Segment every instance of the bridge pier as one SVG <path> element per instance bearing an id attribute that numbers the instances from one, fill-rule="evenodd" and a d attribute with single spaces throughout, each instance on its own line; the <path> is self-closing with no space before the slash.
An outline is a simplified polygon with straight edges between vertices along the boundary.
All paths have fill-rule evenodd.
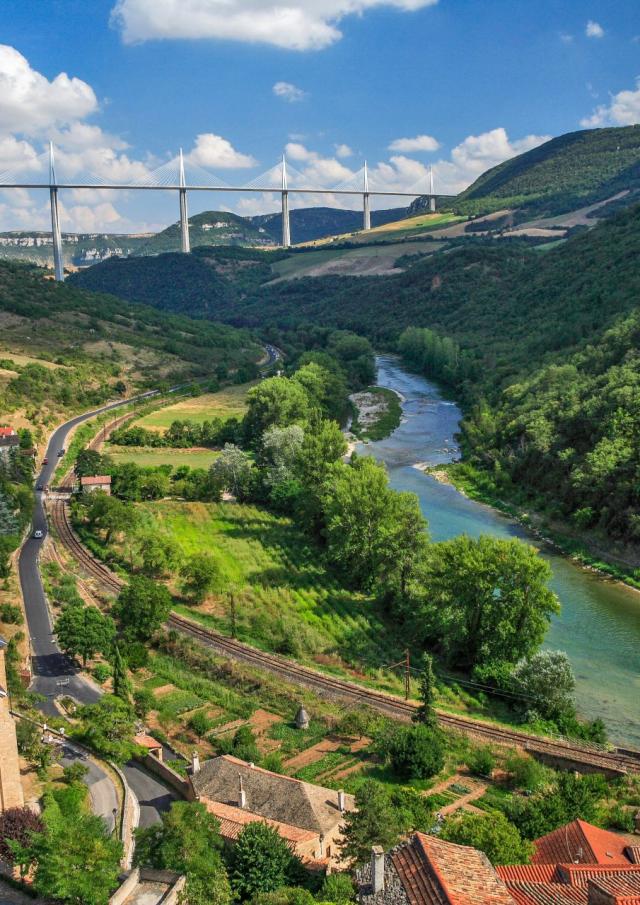
<path id="1" fill-rule="evenodd" d="M 363 186 L 364 190 L 363 195 L 363 230 L 367 231 L 371 229 L 370 206 L 370 199 L 368 181 L 368 174 L 367 163 L 365 160 L 364 169 L 364 182 Z"/>
<path id="2" fill-rule="evenodd" d="M 282 203 L 282 247 L 287 248 L 291 247 L 290 221 L 289 210 L 289 196 L 287 183 L 286 166 L 286 160 L 283 154 L 282 163 L 282 189 L 281 193 Z"/>
<path id="3" fill-rule="evenodd" d="M 50 199 L 54 269 L 55 280 L 59 282 L 64 282 L 64 275 L 62 245 L 58 206 L 58 190 L 56 184 L 53 143 L 50 141 L 49 150 L 50 192 Z"/>
<path id="4" fill-rule="evenodd" d="M 433 172 L 433 168 L 434 167 L 430 166 L 429 174 L 430 180 L 429 210 L 432 213 L 436 212 L 436 199 L 434 193 Z"/>
<path id="5" fill-rule="evenodd" d="M 190 248 L 189 223 L 188 216 L 186 183 L 185 178 L 183 154 L 182 149 L 180 149 L 179 174 L 180 185 L 179 194 L 180 225 L 181 241 L 181 249 L 182 253 L 190 253 Z"/>

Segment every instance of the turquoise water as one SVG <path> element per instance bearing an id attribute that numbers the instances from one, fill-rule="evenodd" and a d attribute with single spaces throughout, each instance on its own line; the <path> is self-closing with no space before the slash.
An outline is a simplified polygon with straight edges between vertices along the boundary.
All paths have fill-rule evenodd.
<path id="1" fill-rule="evenodd" d="M 602 717 L 614 741 L 640 747 L 640 593 L 584 570 L 547 549 L 541 550 L 553 569 L 552 586 L 562 605 L 561 614 L 554 619 L 545 640 L 545 647 L 565 650 L 571 660 L 577 681 L 576 697 L 579 713 L 588 718 Z M 458 406 L 444 398 L 436 385 L 403 369 L 393 357 L 379 357 L 378 384 L 400 392 L 404 398 L 402 424 L 388 439 L 360 445 L 359 452 L 371 454 L 386 464 L 393 488 L 414 492 L 418 496 L 434 540 L 443 540 L 461 533 L 476 536 L 484 533 L 502 537 L 521 537 L 539 547 L 539 543 L 521 526 L 488 507 L 471 501 L 449 486 L 440 484 L 414 467 L 417 463 L 442 464 L 458 456 L 454 438 L 460 418 Z"/>

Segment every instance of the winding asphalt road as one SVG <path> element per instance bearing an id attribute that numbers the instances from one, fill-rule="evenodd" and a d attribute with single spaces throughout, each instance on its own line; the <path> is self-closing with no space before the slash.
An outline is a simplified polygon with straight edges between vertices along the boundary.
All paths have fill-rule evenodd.
<path id="1" fill-rule="evenodd" d="M 47 715 L 58 714 L 52 699 L 59 694 L 67 694 L 83 704 L 91 704 L 99 700 L 101 693 L 99 688 L 81 675 L 73 661 L 60 650 L 53 634 L 53 627 L 39 569 L 39 558 L 48 528 L 43 492 L 37 492 L 31 535 L 23 545 L 19 558 L 19 575 L 25 606 L 29 634 L 33 676 L 31 690 L 45 697 L 39 708 Z M 169 808 L 175 796 L 168 787 L 146 772 L 137 762 L 131 762 L 122 769 L 140 805 L 140 826 L 144 827 L 160 821 L 160 814 Z M 88 770 L 86 781 L 91 795 L 93 810 L 104 818 L 111 829 L 114 823 L 114 811 L 118 806 L 117 794 L 110 776 L 89 759 L 83 761 Z M 45 455 L 49 463 L 43 465 L 36 484 L 46 485 L 50 483 L 59 460 L 58 453 L 65 446 L 70 430 L 77 425 L 97 415 L 133 401 L 129 399 L 113 403 L 76 417 L 58 427 L 50 438 Z M 79 756 L 66 746 L 62 763 L 68 763 Z M 42 531 L 43 538 L 34 538 L 35 531 Z"/>
<path id="2" fill-rule="evenodd" d="M 43 492 L 37 490 L 33 518 L 31 535 L 25 542 L 19 555 L 19 575 L 28 624 L 33 677 L 30 689 L 45 697 L 39 708 L 48 716 L 58 714 L 52 699 L 59 694 L 67 694 L 83 704 L 91 704 L 100 699 L 101 690 L 81 675 L 73 661 L 61 651 L 53 634 L 53 627 L 39 569 L 39 558 L 48 528 Z M 131 761 L 122 768 L 127 781 L 137 798 L 140 806 L 140 826 L 145 827 L 160 821 L 162 812 L 167 811 L 176 797 L 170 789 L 149 773 L 137 761 Z M 48 464 L 43 464 L 36 483 L 42 487 L 50 484 L 59 460 L 58 454 L 65 446 L 69 433 L 73 428 L 97 415 L 141 399 L 150 398 L 158 394 L 155 390 L 129 399 L 117 401 L 73 418 L 57 428 L 50 438 L 45 455 Z M 114 812 L 118 805 L 115 787 L 110 777 L 94 763 L 87 759 L 83 762 L 88 769 L 86 780 L 89 787 L 94 812 L 103 816 L 109 827 L 113 828 Z M 281 357 L 280 350 L 266 342 L 267 361 L 261 367 L 268 368 Z M 78 757 L 71 749 L 65 748 L 63 763 L 67 763 Z M 42 538 L 33 537 L 36 531 L 42 532 Z M 168 392 L 177 390 L 177 385 Z"/>

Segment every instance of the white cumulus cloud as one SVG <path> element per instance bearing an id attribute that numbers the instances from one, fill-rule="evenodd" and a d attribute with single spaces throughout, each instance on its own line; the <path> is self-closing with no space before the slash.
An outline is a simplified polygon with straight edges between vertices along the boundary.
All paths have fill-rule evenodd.
<path id="1" fill-rule="evenodd" d="M 335 152 L 337 157 L 342 159 L 347 158 L 353 156 L 353 151 L 349 145 L 343 143 L 335 145 Z"/>
<path id="2" fill-rule="evenodd" d="M 586 25 L 585 30 L 585 35 L 590 38 L 594 38 L 599 39 L 604 37 L 605 33 L 604 29 L 597 21 L 589 20 Z"/>
<path id="3" fill-rule="evenodd" d="M 640 77 L 637 78 L 635 88 L 623 90 L 612 96 L 609 104 L 599 105 L 590 116 L 583 118 L 580 123 L 584 128 L 594 128 L 606 126 L 626 126 L 640 123 Z"/>
<path id="4" fill-rule="evenodd" d="M 487 170 L 508 159 L 529 150 L 549 140 L 550 136 L 531 135 L 512 141 L 503 127 L 499 127 L 476 136 L 468 136 L 452 150 L 449 160 L 439 160 L 434 165 L 435 189 L 436 193 L 453 194 L 460 192 Z"/>
<path id="5" fill-rule="evenodd" d="M 440 144 L 434 137 L 423 134 L 410 138 L 398 138 L 391 142 L 388 149 L 395 152 L 407 153 L 418 152 L 432 152 L 440 149 Z"/>
<path id="6" fill-rule="evenodd" d="M 204 133 L 197 136 L 194 148 L 185 156 L 185 160 L 198 166 L 225 169 L 236 169 L 249 168 L 255 166 L 257 162 L 252 156 L 237 151 L 227 139 L 213 133 Z"/>
<path id="7" fill-rule="evenodd" d="M 306 92 L 293 84 L 285 81 L 278 81 L 272 86 L 272 91 L 275 96 L 284 100 L 290 103 L 294 103 L 302 101 L 307 96 Z"/>
<path id="8" fill-rule="evenodd" d="M 323 49 L 343 37 L 338 25 L 345 16 L 364 13 L 368 9 L 376 7 L 391 7 L 406 13 L 437 4 L 438 0 L 294 0 L 181 0 L 117 0 L 112 10 L 111 21 L 120 30 L 126 43 L 163 39 L 212 39 L 233 40 L 248 43 L 264 43 L 287 49 L 302 51 Z"/>
<path id="9" fill-rule="evenodd" d="M 0 130 L 33 136 L 55 126 L 67 124 L 74 120 L 80 119 L 96 110 L 98 105 L 94 91 L 86 82 L 61 72 L 51 81 L 31 67 L 27 59 L 16 49 L 8 45 L 0 45 Z"/>

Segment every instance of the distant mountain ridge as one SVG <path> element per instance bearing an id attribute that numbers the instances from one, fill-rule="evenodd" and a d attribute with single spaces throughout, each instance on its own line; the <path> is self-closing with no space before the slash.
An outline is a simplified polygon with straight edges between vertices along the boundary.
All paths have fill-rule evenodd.
<path id="1" fill-rule="evenodd" d="M 486 214 L 503 209 L 518 209 L 518 220 L 548 217 L 578 209 L 626 192 L 626 197 L 614 205 L 616 209 L 640 200 L 640 125 L 577 131 L 560 136 L 489 169 L 470 186 L 445 206 L 459 214 L 470 215 Z M 408 212 L 418 213 L 426 208 L 426 198 L 422 197 L 412 204 Z"/>

